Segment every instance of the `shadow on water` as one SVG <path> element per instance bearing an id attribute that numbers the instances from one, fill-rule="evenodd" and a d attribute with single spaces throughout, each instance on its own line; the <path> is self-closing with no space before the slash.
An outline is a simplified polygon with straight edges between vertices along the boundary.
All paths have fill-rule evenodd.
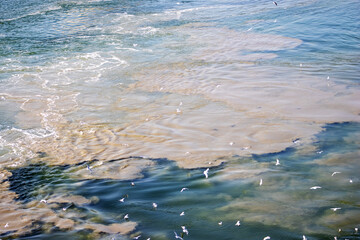
<path id="1" fill-rule="evenodd" d="M 113 235 L 101 235 L 106 239 L 127 239 L 142 235 L 141 239 L 175 239 L 174 231 L 185 239 L 262 239 L 268 235 L 273 239 L 300 239 L 304 233 L 310 239 L 333 239 L 334 230 L 343 227 L 343 232 L 337 234 L 338 239 L 360 239 L 358 235 L 348 228 L 358 226 L 359 222 L 350 222 L 346 220 L 336 223 L 336 219 L 331 219 L 335 224 L 321 221 L 329 215 L 330 203 L 338 203 L 341 207 L 350 211 L 359 211 L 360 206 L 356 202 L 359 196 L 358 183 L 354 187 L 340 188 L 330 191 L 330 185 L 323 191 L 325 196 L 317 195 L 309 191 L 307 186 L 301 189 L 302 185 L 312 184 L 311 178 L 319 182 L 329 181 L 328 172 L 332 170 L 316 161 L 330 158 L 334 154 L 359 151 L 356 136 L 360 131 L 360 123 L 335 123 L 326 125 L 323 131 L 316 136 L 316 140 L 313 144 L 315 151 L 302 153 L 295 146 L 278 153 L 255 155 L 248 159 L 237 157 L 230 159 L 227 163 L 209 170 L 209 179 L 202 174 L 205 169 L 181 169 L 173 162 L 166 159 L 151 159 L 155 164 L 143 170 L 143 178 L 132 180 L 100 179 L 78 179 L 71 177 L 75 169 L 81 168 L 85 169 L 98 161 L 84 162 L 74 165 L 58 166 L 34 165 L 12 170 L 12 176 L 8 178 L 10 189 L 18 194 L 17 200 L 24 203 L 49 197 L 58 192 L 65 192 L 72 195 L 79 195 L 89 199 L 96 197 L 99 201 L 81 205 L 73 204 L 68 210 L 74 212 L 74 221 L 77 217 L 82 221 L 107 225 L 126 222 L 123 217 L 128 214 L 129 220 L 138 223 L 137 228 L 129 236 Z M 307 201 L 321 201 L 317 209 L 312 205 L 308 206 L 310 214 L 305 217 L 314 217 L 319 225 L 324 224 L 318 229 L 329 228 L 329 233 L 311 231 L 307 234 L 308 223 L 304 222 L 304 218 L 299 214 L 298 225 L 305 228 L 297 228 L 285 223 L 281 225 L 275 220 L 272 224 L 267 221 L 255 221 L 257 214 L 261 215 L 273 210 L 265 208 L 259 211 L 258 207 L 251 206 L 251 202 L 261 204 L 266 195 L 272 195 L 271 202 L 276 194 L 284 195 L 286 199 L 294 198 L 294 204 L 303 204 Z M 283 167 L 275 171 L 272 165 L 267 167 L 268 171 L 245 178 L 235 178 L 226 182 L 223 178 L 227 169 L 233 167 L 244 168 L 248 165 L 264 164 L 272 162 L 277 158 L 281 160 Z M 55 229 L 51 233 L 33 232 L 28 236 L 18 239 L 94 239 L 90 230 L 77 230 L 63 232 Z M 270 183 L 285 180 L 291 180 L 296 183 L 280 189 L 271 186 L 266 189 L 266 181 L 263 192 L 259 194 L 258 180 L 261 175 Z M 293 217 L 285 216 L 280 211 L 275 219 L 281 218 L 293 220 Z M 235 207 L 243 201 L 249 204 L 248 209 Z M 292 215 L 297 215 L 296 210 L 306 206 L 295 206 Z M 344 201 L 344 195 L 352 195 L 352 200 Z M 183 225 L 189 232 L 188 237 L 182 230 Z M 109 162 L 114 163 L 129 159 L 117 159 Z M 235 226 L 237 219 L 241 222 L 241 226 Z M 141 158 L 134 157 L 129 160 L 135 161 Z M 322 181 L 322 171 L 327 173 Z M 341 191 L 340 195 L 333 191 Z M 284 214 L 292 213 L 288 211 Z"/>
<path id="2" fill-rule="evenodd" d="M 54 186 L 65 183 L 70 179 L 62 172 L 70 166 L 62 166 L 50 167 L 46 165 L 42 164 L 37 165 L 32 165 L 25 167 L 11 170 L 12 174 L 8 179 L 10 183 L 9 189 L 15 192 L 18 196 L 16 200 L 26 203 L 36 199 L 37 197 L 35 194 L 38 190 L 47 187 L 50 189 Z"/>

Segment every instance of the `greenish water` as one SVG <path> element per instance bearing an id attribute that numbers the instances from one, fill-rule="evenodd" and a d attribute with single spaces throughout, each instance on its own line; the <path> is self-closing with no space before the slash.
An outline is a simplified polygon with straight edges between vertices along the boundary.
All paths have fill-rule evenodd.
<path id="1" fill-rule="evenodd" d="M 33 165 L 13 170 L 9 188 L 18 194 L 18 201 L 24 202 L 49 198 L 54 193 L 69 193 L 73 195 L 80 195 L 89 199 L 96 197 L 98 201 L 80 206 L 73 203 L 66 211 L 83 216 L 78 220 L 108 224 L 126 221 L 122 218 L 128 213 L 130 219 L 140 224 L 131 236 L 142 235 L 142 239 L 173 239 L 175 230 L 179 235 L 184 225 L 189 232 L 189 236 L 185 235 L 183 239 L 261 239 L 269 235 L 273 239 L 301 239 L 303 234 L 309 239 L 330 239 L 336 236 L 340 239 L 359 239 L 359 234 L 354 231 L 359 221 L 359 191 L 358 160 L 342 157 L 331 161 L 344 153 L 358 155 L 358 139 L 360 127 L 358 123 L 328 124 L 321 133 L 316 136 L 316 141 L 311 151 L 303 151 L 295 146 L 278 153 L 258 155 L 249 158 L 233 157 L 227 163 L 209 170 L 209 178 L 204 178 L 203 169 L 184 170 L 177 167 L 172 161 L 165 159 L 153 159 L 157 164 L 143 171 L 144 177 L 134 181 L 125 181 L 109 179 L 99 180 L 77 180 L 72 177 L 75 168 L 88 168 L 85 164 L 50 167 L 45 165 Z M 87 230 L 72 231 L 65 233 L 55 231 L 47 234 L 40 233 L 23 239 L 88 239 L 90 234 Z M 63 207 L 68 207 L 69 203 L 65 203 L 52 210 L 61 212 Z M 120 235 L 111 235 L 104 238 L 128 239 Z M 252 173 L 252 169 L 263 169 L 258 173 Z M 321 186 L 321 189 L 311 190 L 312 186 Z M 152 203 L 158 203 L 157 209 L 153 207 Z M 241 226 L 234 226 L 239 219 Z M 238 171 L 244 172 L 232 178 Z M 259 185 L 259 179 L 263 179 L 263 185 Z M 333 207 L 342 208 L 334 212 Z M 281 165 L 275 165 L 278 158 Z M 121 198 L 125 198 L 124 202 L 119 202 Z M 125 158 L 113 161 L 124 161 Z M 181 188 L 189 188 L 182 192 Z M 180 216 L 181 211 L 186 214 Z M 342 172 L 334 175 L 333 172 Z"/>

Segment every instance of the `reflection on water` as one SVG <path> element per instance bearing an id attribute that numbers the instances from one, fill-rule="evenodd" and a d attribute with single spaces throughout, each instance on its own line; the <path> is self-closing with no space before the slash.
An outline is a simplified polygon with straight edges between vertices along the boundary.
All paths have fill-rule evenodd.
<path id="1" fill-rule="evenodd" d="M 359 238 L 355 230 L 359 225 L 359 180 L 356 172 L 359 155 L 359 68 L 356 23 L 360 21 L 356 10 L 359 2 L 350 0 L 342 1 L 342 7 L 322 0 L 280 3 L 226 0 L 221 2 L 163 1 L 44 1 L 32 0 L 25 2 L 13 1 L 0 10 L 0 215 L 0 237 L 5 239 L 19 236 L 28 239 L 68 238 L 81 239 L 127 239 L 142 235 L 141 239 L 174 239 L 174 231 L 185 239 L 262 239 L 267 236 L 277 239 L 300 239 L 304 234 L 310 239 L 324 239 L 336 236 L 351 239 Z M 203 173 L 208 167 L 210 176 L 207 180 Z M 188 237 L 182 226 L 190 232 Z"/>

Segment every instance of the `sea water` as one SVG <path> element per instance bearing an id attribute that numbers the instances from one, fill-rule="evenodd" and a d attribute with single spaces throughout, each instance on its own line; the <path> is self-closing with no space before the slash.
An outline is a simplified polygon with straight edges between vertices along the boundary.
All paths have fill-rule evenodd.
<path id="1" fill-rule="evenodd" d="M 292 1 L 233 1 L 90 1 L 0 1 L 0 198 L 0 239 L 11 239 L 174 239 L 178 236 L 184 239 L 265 239 L 359 239 L 360 215 L 359 173 L 360 97 L 359 85 L 360 73 L 359 16 L 360 2 L 349 0 L 338 2 L 318 0 Z"/>

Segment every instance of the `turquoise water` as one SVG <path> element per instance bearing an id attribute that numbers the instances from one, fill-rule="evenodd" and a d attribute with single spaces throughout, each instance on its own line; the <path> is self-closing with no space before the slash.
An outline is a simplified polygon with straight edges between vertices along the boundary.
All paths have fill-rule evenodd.
<path id="1" fill-rule="evenodd" d="M 14 170 L 10 188 L 19 194 L 19 201 L 30 201 L 36 199 L 43 199 L 53 193 L 66 191 L 72 194 L 91 198 L 96 196 L 99 201 L 83 205 L 71 205 L 67 211 L 84 214 L 80 221 L 95 221 L 105 224 L 124 222 L 123 215 L 129 214 L 130 219 L 139 223 L 135 236 L 142 235 L 142 239 L 173 239 L 174 235 L 173 231 L 181 231 L 181 226 L 186 226 L 189 232 L 188 239 L 261 239 L 268 235 L 273 239 L 301 239 L 304 234 L 310 239 L 331 239 L 334 233 L 340 239 L 358 239 L 360 235 L 352 228 L 346 228 L 339 232 L 338 228 L 358 226 L 359 215 L 343 218 L 345 212 L 358 212 L 359 188 L 357 169 L 352 165 L 340 161 L 335 165 L 329 164 L 329 156 L 344 152 L 358 154 L 358 140 L 359 124 L 346 123 L 342 124 L 329 124 L 318 137 L 314 147 L 323 152 L 316 151 L 303 153 L 295 148 L 290 148 L 278 153 L 254 156 L 247 159 L 235 156 L 229 163 L 210 169 L 208 180 L 202 173 L 204 169 L 185 170 L 177 167 L 170 161 L 163 159 L 154 159 L 158 164 L 144 171 L 144 178 L 132 182 L 107 179 L 103 180 L 73 180 L 72 174 L 74 166 L 49 167 L 42 165 L 36 165 Z M 268 165 L 268 170 L 259 176 L 224 181 L 230 167 L 232 173 L 252 165 L 259 166 L 264 164 Z M 27 237 L 23 239 L 70 239 L 84 239 L 88 232 L 79 230 L 65 233 L 55 232 L 44 234 L 37 234 L 33 237 Z M 105 238 L 128 239 L 117 234 Z M 318 190 L 309 190 L 315 184 L 323 187 Z M 333 207 L 340 207 L 339 213 L 331 211 Z M 61 212 L 65 204 L 53 210 Z M 260 177 L 264 179 L 263 185 L 257 184 Z M 281 159 L 281 164 L 276 166 L 275 159 Z M 333 172 L 340 169 L 341 173 L 332 176 Z M 242 223 L 239 227 L 235 226 L 237 219 Z M 156 210 L 152 205 L 153 201 L 158 204 Z M 26 180 L 26 187 L 18 186 Z M 120 198 L 125 198 L 125 202 L 119 202 Z M 357 160 L 350 160 L 356 166 Z M 327 224 L 324 218 L 331 219 Z M 40 194 L 39 189 L 46 189 Z M 261 217 L 256 222 L 257 214 Z M 182 192 L 181 188 L 189 188 Z M 244 203 L 236 207 L 236 203 Z M 119 158 L 118 162 L 126 160 Z M 83 162 L 82 168 L 87 168 Z M 355 181 L 350 184 L 349 179 Z M 179 215 L 184 211 L 184 216 Z"/>
<path id="2" fill-rule="evenodd" d="M 360 215 L 359 169 L 360 100 L 360 30 L 359 1 L 287 0 L 277 2 L 277 6 L 271 1 L 137 1 L 90 0 L 70 1 L 0 1 L 0 199 L 0 239 L 132 239 L 140 235 L 139 239 L 175 239 L 175 233 L 185 239 L 276 239 L 359 239 Z M 190 235 L 185 234 L 181 226 L 185 226 Z M 209 167 L 208 179 L 203 173 Z"/>

